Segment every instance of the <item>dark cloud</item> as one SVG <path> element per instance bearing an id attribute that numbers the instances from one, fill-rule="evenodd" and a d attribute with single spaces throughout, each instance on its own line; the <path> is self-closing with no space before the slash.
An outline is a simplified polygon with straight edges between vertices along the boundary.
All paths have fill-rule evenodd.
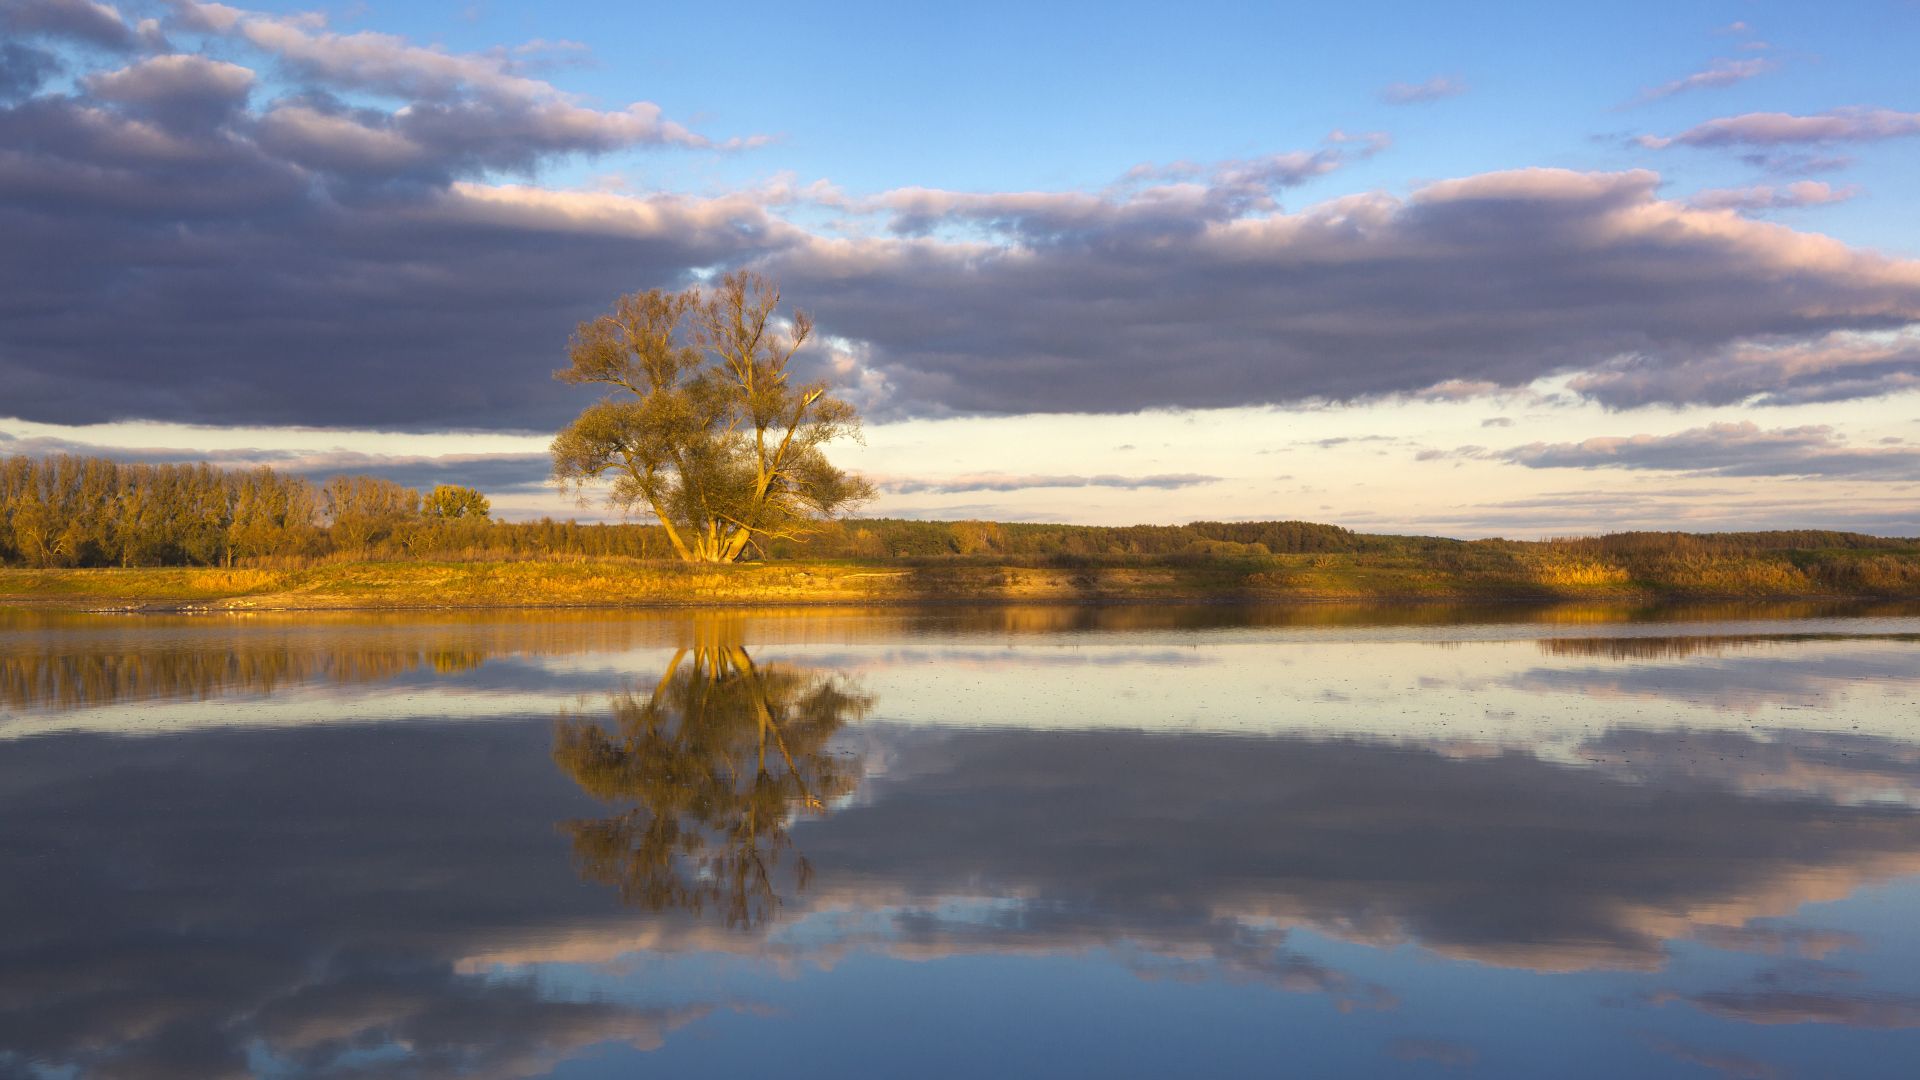
<path id="1" fill-rule="evenodd" d="M 1920 996 L 1844 994 L 1815 990 L 1771 990 L 1750 992 L 1719 991 L 1677 996 L 1669 1000 L 1678 1000 L 1716 1016 L 1756 1024 L 1829 1024 L 1878 1029 L 1903 1029 L 1920 1027 Z"/>
<path id="2" fill-rule="evenodd" d="M 1920 477 L 1920 449 L 1901 446 L 1882 448 L 1852 447 L 1839 439 L 1832 428 L 1824 425 L 1764 430 L 1749 421 L 1716 424 L 1662 436 L 1596 437 L 1577 443 L 1532 443 L 1499 453 L 1497 457 L 1531 468 L 1606 468 L 1671 471 L 1718 476 L 1811 476 L 1906 481 Z"/>
<path id="3" fill-rule="evenodd" d="M 275 467 L 317 479 L 342 474 L 360 474 L 384 477 L 410 487 L 428 489 L 440 484 L 451 484 L 473 488 L 491 495 L 531 492 L 546 489 L 551 470 L 551 458 L 545 453 L 523 454 L 418 456 L 340 454 L 326 455 L 322 460 L 307 456 Z"/>
<path id="4" fill-rule="evenodd" d="M 523 453 L 418 455 L 398 453 L 381 454 L 341 450 L 287 450 L 248 448 L 211 451 L 171 447 L 135 447 L 107 446 L 50 437 L 21 438 L 0 431 L 0 454 L 35 456 L 67 454 L 146 464 L 205 462 L 226 469 L 245 469 L 263 466 L 318 481 L 341 474 L 375 475 L 415 488 L 427 489 L 442 483 L 476 488 L 487 494 L 522 493 L 546 489 L 552 464 L 547 452 Z M 331 439 L 332 435 L 316 434 L 316 442 Z"/>
<path id="5" fill-rule="evenodd" d="M 492 187 L 469 193 L 457 180 L 498 170 L 525 171 L 556 157 L 643 145 L 711 146 L 644 103 L 613 111 L 589 110 L 498 56 L 444 53 L 378 34 L 332 35 L 307 22 L 187 4 L 180 31 L 224 36 L 311 81 L 307 91 L 252 104 L 256 73 L 238 63 L 172 52 L 82 75 L 76 96 L 42 94 L 0 111 L 0 227 L 10 239 L 0 263 L 0 363 L 12 414 L 60 421 L 142 416 L 221 422 L 426 427 L 549 427 L 575 397 L 547 384 L 570 328 L 624 289 L 685 280 L 690 268 L 751 257 L 778 227 L 750 200 L 639 199 L 609 213 L 588 203 L 542 204 L 544 193 Z M 403 94 L 396 103 L 368 104 L 379 93 Z M 42 26 L 51 16 L 25 7 Z"/>
<path id="6" fill-rule="evenodd" d="M 39 36 L 95 46 L 116 51 L 130 50 L 139 43 L 139 38 L 114 7 L 96 0 L 0 0 L 0 28 L 10 36 L 29 37 Z"/>
<path id="7" fill-rule="evenodd" d="M 1571 389 L 1611 407 L 1624 408 L 1663 403 L 1791 405 L 1872 397 L 1920 388 L 1920 342 L 1912 334 L 1864 335 L 1842 333 L 1803 339 L 1759 339 L 1677 358 L 1634 353 L 1602 363 L 1570 380 Z"/>
<path id="8" fill-rule="evenodd" d="M 225 119 L 244 106 L 256 80 L 253 72 L 243 66 L 194 55 L 176 54 L 147 58 L 126 67 L 88 76 L 84 83 L 89 94 L 98 99 L 127 106 L 133 112 L 158 116 L 165 124 L 183 126 L 193 120 L 211 123 Z"/>
<path id="9" fill-rule="evenodd" d="M 1552 372 L 1589 370 L 1629 355 L 1652 369 L 1722 353 L 1731 344 L 1769 335 L 1797 341 L 1833 330 L 1905 325 L 1920 313 L 1920 278 L 1911 267 L 1770 225 L 1740 221 L 1656 199 L 1649 172 L 1599 176 L 1533 169 L 1430 185 L 1406 201 L 1373 194 L 1337 200 L 1295 214 L 1217 222 L 1207 228 L 1144 236 L 1123 227 L 1081 230 L 1074 242 L 1000 248 L 923 241 L 810 241 L 772 255 L 765 263 L 837 333 L 875 344 L 867 363 L 883 375 L 903 409 L 967 411 L 1123 411 L 1161 405 L 1201 407 L 1421 392 L 1455 386 L 1470 394 L 1523 385 Z"/>

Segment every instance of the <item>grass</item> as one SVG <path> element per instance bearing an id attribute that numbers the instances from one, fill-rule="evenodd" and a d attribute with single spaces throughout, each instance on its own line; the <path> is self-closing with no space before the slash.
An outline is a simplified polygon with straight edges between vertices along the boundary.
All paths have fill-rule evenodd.
<path id="1" fill-rule="evenodd" d="M 406 561 L 338 562 L 291 568 L 0 569 L 0 605 L 148 609 L 211 608 L 237 610 L 844 604 L 936 602 L 1447 600 L 1619 601 L 1664 599 L 1862 597 L 1920 598 L 1920 554 L 1807 549 L 1708 555 L 1599 556 L 1538 545 L 1462 545 L 1456 548 L 1219 557 L 1105 557 L 999 560 L 984 557 L 856 561 L 793 560 L 713 567 L 619 558 L 532 559 L 516 561 Z"/>

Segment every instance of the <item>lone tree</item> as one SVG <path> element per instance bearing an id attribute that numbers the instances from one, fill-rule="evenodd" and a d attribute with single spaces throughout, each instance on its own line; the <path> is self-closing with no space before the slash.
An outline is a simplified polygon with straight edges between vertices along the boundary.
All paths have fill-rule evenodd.
<path id="1" fill-rule="evenodd" d="M 422 500 L 422 512 L 429 517 L 447 519 L 488 519 L 490 514 L 490 501 L 479 491 L 459 485 L 440 484 L 435 486 Z"/>
<path id="2" fill-rule="evenodd" d="M 855 407 L 829 395 L 826 382 L 795 383 L 787 368 L 813 327 L 808 316 L 796 312 L 786 324 L 776 319 L 779 289 L 760 275 L 742 271 L 727 275 L 714 287 L 672 293 L 656 290 L 621 297 L 610 313 L 580 325 L 569 345 L 570 366 L 554 373 L 561 381 L 611 388 L 557 436 L 552 446 L 555 481 L 581 494 L 593 482 L 610 477 L 609 502 L 623 510 L 646 509 L 661 522 L 676 552 L 686 561 L 728 563 L 771 538 L 800 538 L 821 521 L 873 496 L 871 484 L 830 464 L 821 447 L 840 437 L 860 438 Z"/>

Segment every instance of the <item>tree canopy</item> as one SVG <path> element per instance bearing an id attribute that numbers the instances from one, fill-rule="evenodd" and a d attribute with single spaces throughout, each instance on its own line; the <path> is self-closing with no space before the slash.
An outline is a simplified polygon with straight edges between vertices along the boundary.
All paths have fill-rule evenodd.
<path id="1" fill-rule="evenodd" d="M 490 501 L 479 491 L 459 485 L 438 484 L 422 499 L 422 512 L 430 517 L 453 519 L 485 519 L 489 517 L 491 508 Z"/>
<path id="2" fill-rule="evenodd" d="M 555 481 L 582 493 L 595 481 L 610 480 L 609 501 L 623 510 L 645 509 L 660 521 L 676 554 L 687 561 L 730 562 L 773 539 L 797 539 L 821 521 L 872 497 L 869 483 L 830 464 L 821 448 L 838 438 L 859 436 L 859 417 L 853 405 L 831 396 L 825 381 L 797 382 L 788 369 L 813 328 L 804 312 L 778 320 L 779 289 L 762 276 L 742 271 L 727 275 L 711 288 L 669 292 L 656 289 L 621 297 L 610 313 L 580 325 L 569 346 L 570 365 L 554 373 L 561 381 L 607 387 L 607 393 L 559 433 L 552 446 Z"/>

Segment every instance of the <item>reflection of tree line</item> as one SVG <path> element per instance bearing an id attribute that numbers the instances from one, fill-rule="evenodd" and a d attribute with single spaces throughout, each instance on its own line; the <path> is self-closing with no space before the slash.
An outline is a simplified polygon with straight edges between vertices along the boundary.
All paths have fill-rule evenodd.
<path id="1" fill-rule="evenodd" d="M 244 616 L 103 615 L 38 611 L 0 611 L 0 708 L 72 709 L 141 701 L 204 700 L 239 694 L 267 695 L 300 685 L 367 685 L 428 669 L 445 675 L 470 670 L 491 659 L 509 656 L 552 656 L 661 647 L 687 639 L 686 618 L 636 617 L 587 612 L 476 612 L 450 619 L 412 614 L 346 613 L 249 614 Z"/>
<path id="2" fill-rule="evenodd" d="M 1592 657 L 1627 660 L 1654 659 L 1681 659 L 1698 655 L 1717 655 L 1738 650 L 1805 642 L 1840 641 L 1856 644 L 1866 641 L 1890 641 L 1910 643 L 1920 640 L 1920 636 L 1903 634 L 1873 635 L 1848 634 L 1844 635 L 1785 634 L 1781 635 L 1707 635 L 1664 637 L 1586 638 L 1558 638 L 1541 640 L 1538 644 L 1542 651 L 1553 656 Z"/>
<path id="3" fill-rule="evenodd" d="M 565 822 L 582 876 L 617 888 L 624 901 L 651 910 L 718 911 L 730 927 L 762 923 L 780 907 L 782 888 L 805 889 L 812 867 L 793 847 L 788 828 L 797 815 L 821 812 L 859 785 L 859 760 L 832 752 L 830 742 L 842 726 L 867 714 L 873 699 L 853 691 L 839 675 L 782 664 L 757 665 L 738 642 L 737 624 L 701 623 L 693 645 L 679 649 L 651 693 L 617 695 L 610 706 L 611 729 L 593 720 L 563 717 L 556 728 L 554 760 L 590 795 L 625 807 L 611 817 Z"/>
<path id="4" fill-rule="evenodd" d="M 73 708 L 142 700 L 207 699 L 230 693 L 265 693 L 308 682 L 369 683 L 427 667 L 461 671 L 494 656 L 609 652 L 678 645 L 687 638 L 687 618 L 582 612 L 470 613 L 453 618 L 373 614 L 249 614 L 239 623 L 210 618 L 102 616 L 40 611 L 0 611 L 0 706 Z M 772 608 L 736 619 L 741 632 L 772 645 L 892 639 L 930 629 L 952 636 L 1178 631 L 1215 628 L 1401 627 L 1495 622 L 1555 625 L 1598 625 L 1644 621 L 1813 617 L 1840 614 L 1913 615 L 1912 605 L 1878 608 L 1810 604 L 1640 610 L 1624 607 L 1562 606 L 1557 607 L 1331 604 L 1239 607 L 1228 605 L 1089 606 L 1041 605 L 876 613 Z M 1684 638 L 1564 638 L 1543 642 L 1540 648 L 1557 655 L 1602 655 L 1623 658 L 1661 658 L 1729 647 L 1736 638 L 1705 636 Z"/>
<path id="5" fill-rule="evenodd" d="M 73 709 L 131 701 L 212 699 L 238 692 L 269 694 L 287 687 L 319 682 L 346 685 L 382 682 L 424 667 L 448 674 L 476 667 L 487 658 L 481 650 L 451 647 L 299 647 L 282 642 L 275 645 L 226 649 L 188 648 L 131 651 L 23 652 L 0 654 L 0 703 L 10 707 Z"/>

